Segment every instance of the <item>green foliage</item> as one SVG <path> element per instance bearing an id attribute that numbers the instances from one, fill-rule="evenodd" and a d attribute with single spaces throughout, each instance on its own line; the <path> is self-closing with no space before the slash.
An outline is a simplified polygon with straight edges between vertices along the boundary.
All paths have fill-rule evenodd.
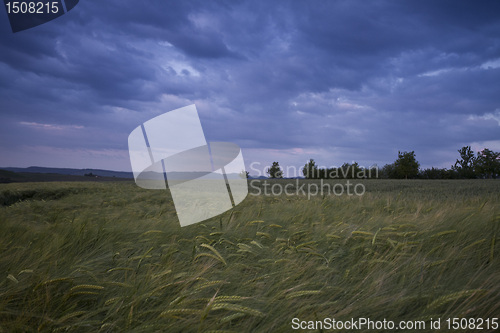
<path id="1" fill-rule="evenodd" d="M 422 170 L 419 170 L 420 165 L 416 159 L 414 151 L 408 152 L 398 152 L 398 159 L 394 162 L 386 165 L 380 170 L 376 167 L 365 169 L 361 167 L 355 161 L 351 164 L 345 162 L 340 168 L 319 168 L 312 158 L 304 167 L 303 172 L 306 179 L 358 179 L 371 178 L 394 179 L 410 178 L 433 179 L 452 179 L 497 178 L 500 174 L 500 153 L 492 151 L 486 148 L 478 153 L 476 158 L 470 146 L 465 146 L 458 150 L 460 157 L 450 169 L 433 167 Z"/>
<path id="2" fill-rule="evenodd" d="M 380 173 L 382 179 L 394 179 L 398 178 L 397 175 L 395 168 L 395 164 L 393 163 L 389 164 L 385 164 Z"/>
<path id="3" fill-rule="evenodd" d="M 433 167 L 422 170 L 419 170 L 420 165 L 416 158 L 414 151 L 408 152 L 398 152 L 398 159 L 394 162 L 386 165 L 379 171 L 376 166 L 369 169 L 365 169 L 359 166 L 358 162 L 348 163 L 344 163 L 341 167 L 327 168 L 319 168 L 312 158 L 304 167 L 303 172 L 306 179 L 361 179 L 368 178 L 399 179 L 417 178 L 426 179 L 450 179 L 497 178 L 500 174 L 500 153 L 492 151 L 486 148 L 478 153 L 476 158 L 470 146 L 465 146 L 458 150 L 460 157 L 450 169 Z"/>
<path id="4" fill-rule="evenodd" d="M 398 151 L 398 159 L 394 163 L 394 167 L 396 175 L 400 178 L 408 179 L 409 178 L 417 178 L 419 171 L 419 164 L 416 158 L 414 151 L 408 152 L 404 152 Z"/>
<path id="5" fill-rule="evenodd" d="M 0 185 L 0 197 L 4 198 L 0 207 L 0 295 L 0 332 L 196 332 L 219 331 L 246 332 L 289 332 L 292 318 L 312 320 L 334 317 L 339 320 L 363 317 L 375 320 L 405 320 L 456 317 L 497 318 L 500 301 L 500 182 L 493 180 L 416 181 L 386 180 L 363 180 L 367 193 L 361 197 L 316 196 L 308 200 L 306 196 L 249 196 L 233 210 L 205 222 L 180 228 L 168 191 L 147 191 L 130 183 L 33 183 Z M 275 179 L 266 181 L 283 185 L 292 180 Z M 302 180 L 304 184 L 319 183 L 315 180 Z"/>
<path id="6" fill-rule="evenodd" d="M 472 150 L 470 146 L 465 146 L 458 150 L 461 159 L 457 159 L 455 165 L 451 168 L 456 171 L 457 171 L 459 178 L 476 178 L 476 173 L 474 169 L 476 165 L 476 159 Z"/>
<path id="7" fill-rule="evenodd" d="M 268 174 L 270 178 L 281 178 L 283 177 L 283 173 L 281 167 L 280 167 L 278 162 L 273 162 L 271 167 L 266 171 Z"/>
<path id="8" fill-rule="evenodd" d="M 309 162 L 306 163 L 302 171 L 305 178 L 310 179 L 315 179 L 319 178 L 318 169 L 318 168 L 314 160 L 310 158 Z"/>
<path id="9" fill-rule="evenodd" d="M 476 157 L 470 146 L 465 146 L 458 150 L 460 157 L 452 168 L 457 174 L 459 178 L 497 178 L 500 174 L 500 153 L 486 148 L 478 152 Z"/>
<path id="10" fill-rule="evenodd" d="M 349 163 L 344 163 L 341 167 L 323 168 L 318 167 L 313 159 L 309 159 L 311 160 L 305 165 L 303 169 L 303 173 L 306 179 L 357 179 L 374 178 L 378 178 L 378 169 L 375 165 L 371 168 L 366 169 L 361 167 L 357 162 Z"/>
<path id="11" fill-rule="evenodd" d="M 454 179 L 458 178 L 458 172 L 452 169 L 441 168 L 443 169 L 431 167 L 433 168 L 428 168 L 420 171 L 419 176 L 419 178 L 426 179 Z"/>
<path id="12" fill-rule="evenodd" d="M 486 148 L 479 152 L 478 151 L 477 157 L 475 163 L 477 174 L 485 178 L 496 178 L 500 173 L 500 153 L 492 151 Z"/>

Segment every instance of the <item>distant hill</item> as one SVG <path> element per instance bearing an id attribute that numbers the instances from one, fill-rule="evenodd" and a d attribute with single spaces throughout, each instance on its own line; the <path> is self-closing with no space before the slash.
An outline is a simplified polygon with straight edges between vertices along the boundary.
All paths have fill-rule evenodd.
<path id="1" fill-rule="evenodd" d="M 31 166 L 27 168 L 9 167 L 0 168 L 0 183 L 21 182 L 56 181 L 99 181 L 122 180 L 130 180 L 134 178 L 132 172 L 115 171 L 99 169 L 88 169 L 56 168 Z M 171 180 L 187 179 L 191 179 L 203 176 L 208 179 L 212 178 L 215 179 L 219 177 L 215 175 L 211 177 L 205 173 L 196 174 L 196 172 L 187 173 L 175 172 L 170 174 Z M 146 179 L 158 179 L 163 178 L 163 174 L 159 175 L 153 172 L 147 172 L 141 176 Z M 270 179 L 266 176 L 254 177 L 250 176 L 249 179 Z M 228 177 L 238 177 L 238 174 L 228 174 Z M 296 177 L 301 179 L 304 177 Z"/>
<path id="2" fill-rule="evenodd" d="M 92 173 L 92 176 L 77 175 L 71 174 L 46 173 L 34 172 L 16 172 L 4 169 L 0 169 L 0 183 L 29 182 L 41 182 L 64 181 L 100 181 L 98 182 L 107 181 L 130 181 L 132 178 L 122 178 L 114 176 L 100 176 Z M 10 169 L 17 169 L 24 170 L 24 168 L 7 168 Z M 44 168 L 45 169 L 57 170 L 58 169 Z M 87 175 L 91 173 L 91 172 L 88 172 Z M 67 168 L 62 170 L 68 170 Z"/>
<path id="3" fill-rule="evenodd" d="M 263 176 L 256 177 L 252 176 L 250 176 L 247 178 L 251 180 L 254 179 L 269 179 L 269 177 Z"/>
<path id="4" fill-rule="evenodd" d="M 20 173 L 30 173 L 53 174 L 66 175 L 83 176 L 87 174 L 91 174 L 96 176 L 103 177 L 129 178 L 132 179 L 133 177 L 133 172 L 126 172 L 116 171 L 97 169 L 83 169 L 61 168 L 56 168 L 42 167 L 32 166 L 27 168 L 8 167 L 0 168 L 0 169 L 13 172 Z"/>
<path id="5" fill-rule="evenodd" d="M 248 180 L 249 179 L 253 180 L 251 179 L 264 180 L 269 180 L 272 179 L 266 176 L 258 176 L 260 177 L 249 176 Z M 284 177 L 281 179 L 305 179 L 305 177 Z"/>

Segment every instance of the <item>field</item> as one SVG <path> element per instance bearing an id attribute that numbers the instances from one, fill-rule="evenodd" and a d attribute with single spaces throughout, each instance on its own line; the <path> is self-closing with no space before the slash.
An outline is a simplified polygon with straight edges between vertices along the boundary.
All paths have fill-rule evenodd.
<path id="1" fill-rule="evenodd" d="M 305 195 L 279 196 L 250 195 L 234 209 L 208 221 L 180 228 L 173 205 L 166 191 L 140 189 L 132 182 L 95 182 L 11 183 L 0 186 L 0 332 L 292 332 L 292 318 L 311 321 L 333 318 L 341 321 L 364 317 L 373 320 L 423 320 L 427 326 L 420 332 L 431 331 L 430 320 L 440 318 L 442 329 L 448 317 L 484 318 L 483 332 L 496 331 L 485 322 L 500 316 L 500 181 L 484 180 L 425 181 L 421 180 L 365 180 L 366 192 L 363 196 L 318 195 L 308 199 Z M 322 332 L 318 328 L 303 331 Z"/>

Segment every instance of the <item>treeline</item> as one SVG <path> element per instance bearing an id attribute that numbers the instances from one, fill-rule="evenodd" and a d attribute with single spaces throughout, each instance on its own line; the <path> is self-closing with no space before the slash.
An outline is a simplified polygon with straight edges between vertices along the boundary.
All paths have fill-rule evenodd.
<path id="1" fill-rule="evenodd" d="M 500 175 L 500 152 L 495 152 L 486 148 L 478 152 L 476 156 L 469 145 L 458 150 L 460 157 L 450 169 L 445 168 L 441 169 L 433 167 L 429 169 L 419 170 L 418 178 L 427 179 L 473 179 L 478 178 L 487 179 L 498 178 Z M 389 177 L 391 174 L 390 165 L 385 171 L 387 171 Z"/>
<path id="2" fill-rule="evenodd" d="M 375 178 L 379 178 L 379 169 L 375 166 L 368 168 L 361 167 L 357 162 L 351 163 L 345 163 L 340 167 L 326 168 L 322 168 L 318 167 L 312 158 L 304 167 L 302 170 L 304 177 L 310 179 L 356 179 Z"/>
<path id="3" fill-rule="evenodd" d="M 496 178 L 500 176 L 500 153 L 486 148 L 478 152 L 476 156 L 469 145 L 458 150 L 460 157 L 450 169 L 442 168 L 434 168 L 420 169 L 420 163 L 418 162 L 414 151 L 408 152 L 398 152 L 398 157 L 392 164 L 386 164 L 381 170 L 376 166 L 366 168 L 362 167 L 356 162 L 351 164 L 345 163 L 341 167 L 325 168 L 320 168 L 312 158 L 306 163 L 302 170 L 303 176 L 308 179 L 369 179 L 374 178 L 397 179 L 473 179 L 478 178 L 487 179 Z M 273 162 L 273 164 L 267 171 L 270 178 L 282 178 L 282 171 L 278 162 Z"/>

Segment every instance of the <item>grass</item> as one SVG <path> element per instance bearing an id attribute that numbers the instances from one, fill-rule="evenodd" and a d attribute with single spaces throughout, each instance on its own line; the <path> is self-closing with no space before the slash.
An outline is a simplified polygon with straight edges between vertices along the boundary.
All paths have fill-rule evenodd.
<path id="1" fill-rule="evenodd" d="M 315 196 L 309 200 L 303 196 L 249 196 L 234 209 L 208 221 L 181 228 L 167 191 L 140 189 L 132 183 L 16 183 L 0 185 L 0 332 L 289 332 L 294 317 L 304 320 L 367 318 L 374 320 L 425 320 L 456 317 L 485 318 L 500 317 L 500 181 L 427 181 L 365 180 L 366 192 L 363 196 Z"/>

